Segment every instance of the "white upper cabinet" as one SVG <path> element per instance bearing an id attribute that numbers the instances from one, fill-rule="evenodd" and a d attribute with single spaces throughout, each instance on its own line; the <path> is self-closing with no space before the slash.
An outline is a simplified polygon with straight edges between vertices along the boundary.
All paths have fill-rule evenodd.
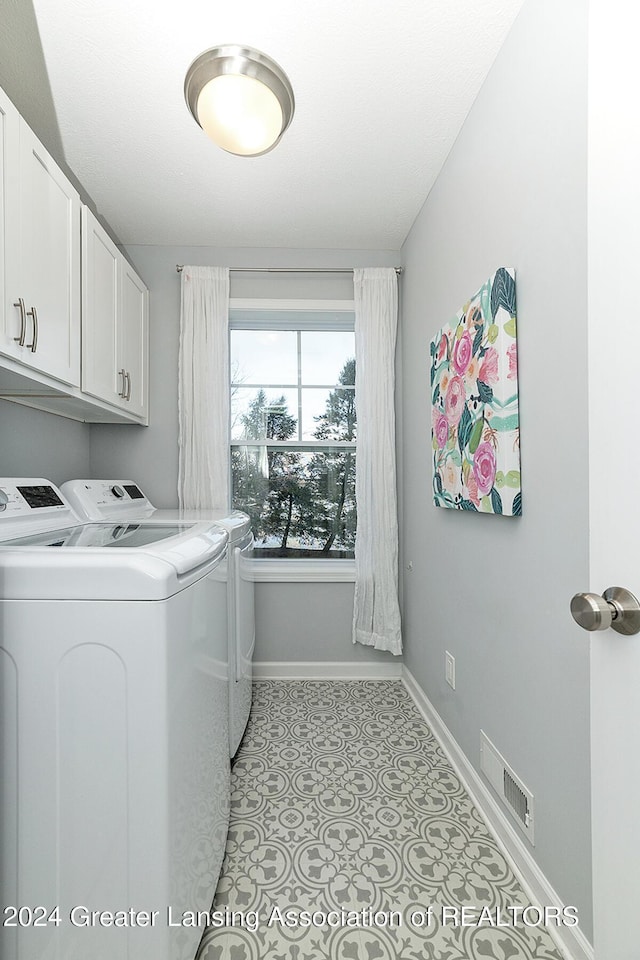
<path id="1" fill-rule="evenodd" d="M 13 284 L 18 271 L 19 253 L 17 240 L 19 233 L 19 136 L 20 116 L 11 102 L 0 88 L 0 288 L 2 299 L 0 322 L 0 353 L 17 358 L 24 354 L 24 347 L 19 346 L 21 327 L 20 319 L 21 313 L 14 305 L 11 296 Z"/>
<path id="2" fill-rule="evenodd" d="M 141 280 L 126 260 L 122 258 L 121 264 L 122 274 L 122 305 L 121 322 L 118 327 L 119 333 L 119 355 L 126 382 L 125 387 L 125 402 L 130 412 L 146 419 L 148 414 L 148 290 Z"/>
<path id="3" fill-rule="evenodd" d="M 31 320 L 29 366 L 71 385 L 80 386 L 80 202 L 78 193 L 43 147 L 25 122 L 20 121 L 20 276 L 15 295 L 24 298 L 27 315 Z"/>
<path id="4" fill-rule="evenodd" d="M 120 310 L 119 283 L 119 268 L 120 252 L 87 207 L 82 206 L 82 391 L 110 403 L 119 404 L 123 389 L 122 382 L 118 385 L 117 366 L 117 327 Z"/>
<path id="5" fill-rule="evenodd" d="M 80 204 L 80 196 L 0 88 L 0 398 L 87 422 L 148 423 L 148 290 L 91 212 Z"/>
<path id="6" fill-rule="evenodd" d="M 83 391 L 120 408 L 132 416 L 146 422 L 148 409 L 148 290 L 88 208 L 82 207 L 82 387 Z"/>
<path id="7" fill-rule="evenodd" d="M 3 219 L 4 243 L 4 318 L 1 347 L 3 353 L 38 371 L 72 386 L 80 385 L 80 200 L 76 191 L 22 118 L 17 117 L 15 109 L 3 94 L 2 101 L 4 171 L 3 180 L 5 206 Z"/>

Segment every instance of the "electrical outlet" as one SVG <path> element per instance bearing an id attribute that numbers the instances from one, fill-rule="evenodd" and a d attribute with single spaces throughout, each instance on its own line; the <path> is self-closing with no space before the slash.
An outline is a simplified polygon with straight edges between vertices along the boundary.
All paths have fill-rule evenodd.
<path id="1" fill-rule="evenodd" d="M 447 683 L 455 690 L 455 657 L 447 651 L 445 651 L 445 678 Z"/>

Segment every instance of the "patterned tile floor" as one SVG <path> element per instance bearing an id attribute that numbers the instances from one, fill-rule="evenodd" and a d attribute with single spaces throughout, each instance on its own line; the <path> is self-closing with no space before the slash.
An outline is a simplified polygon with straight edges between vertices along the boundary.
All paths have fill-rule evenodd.
<path id="1" fill-rule="evenodd" d="M 398 681 L 263 681 L 255 683 L 253 713 L 233 769 L 231 821 L 224 865 L 213 908 L 222 927 L 206 929 L 196 960 L 487 960 L 563 960 L 534 910 L 526 914 L 528 924 L 508 908 L 528 907 L 528 899 L 403 685 Z"/>

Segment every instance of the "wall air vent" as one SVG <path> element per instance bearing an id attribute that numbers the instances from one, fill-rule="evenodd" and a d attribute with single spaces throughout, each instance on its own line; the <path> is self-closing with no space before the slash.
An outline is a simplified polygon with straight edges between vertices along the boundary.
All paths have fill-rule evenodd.
<path id="1" fill-rule="evenodd" d="M 534 799 L 533 795 L 518 777 L 483 731 L 481 731 L 480 756 L 480 766 L 482 771 L 515 821 L 532 845 L 534 844 L 534 822 L 533 807 Z"/>

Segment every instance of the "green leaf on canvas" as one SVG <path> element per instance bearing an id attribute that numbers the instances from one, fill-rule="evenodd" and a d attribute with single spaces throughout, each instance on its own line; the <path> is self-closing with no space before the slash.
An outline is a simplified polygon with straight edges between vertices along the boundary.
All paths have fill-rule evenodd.
<path id="1" fill-rule="evenodd" d="M 500 307 L 506 310 L 513 318 L 515 315 L 516 299 L 515 280 L 505 267 L 501 267 L 496 272 L 493 278 L 493 283 L 491 291 L 491 315 L 494 319 Z"/>
<path id="2" fill-rule="evenodd" d="M 516 338 L 516 317 L 511 317 L 503 326 L 505 332 L 509 337 Z"/>
<path id="3" fill-rule="evenodd" d="M 487 333 L 489 343 L 493 344 L 498 337 L 499 333 L 499 328 L 497 324 L 494 323 L 489 326 Z"/>
<path id="4" fill-rule="evenodd" d="M 520 472 L 516 470 L 510 470 L 506 475 L 505 481 L 507 486 L 516 489 L 520 487 Z"/>
<path id="5" fill-rule="evenodd" d="M 481 440 L 484 423 L 484 419 L 480 418 L 475 422 L 469 441 L 469 450 L 471 454 L 474 454 Z"/>
<path id="6" fill-rule="evenodd" d="M 473 427 L 473 420 L 466 405 L 465 404 L 458 426 L 458 443 L 461 454 L 469 440 Z"/>
<path id="7" fill-rule="evenodd" d="M 505 476 L 503 471 L 497 471 L 495 478 L 495 487 L 499 488 L 503 487 L 505 483 Z"/>
<path id="8" fill-rule="evenodd" d="M 480 303 L 480 308 L 485 319 L 485 321 L 490 319 L 493 316 L 491 308 L 492 293 L 490 281 L 487 281 L 482 287 L 479 293 Z"/>
<path id="9" fill-rule="evenodd" d="M 472 347 L 472 355 L 477 356 L 481 348 L 483 337 L 483 327 L 481 324 L 477 329 L 475 335 Z"/>
<path id="10" fill-rule="evenodd" d="M 476 382 L 479 394 L 480 401 L 483 403 L 491 403 L 493 400 L 493 390 L 491 386 L 484 382 L 478 379 Z"/>

